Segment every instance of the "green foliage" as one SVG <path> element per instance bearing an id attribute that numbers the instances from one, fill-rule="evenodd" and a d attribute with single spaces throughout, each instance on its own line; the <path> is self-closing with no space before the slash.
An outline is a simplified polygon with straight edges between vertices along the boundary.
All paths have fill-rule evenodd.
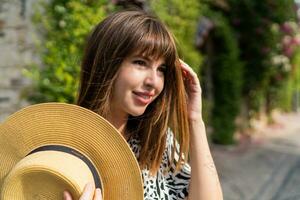
<path id="1" fill-rule="evenodd" d="M 242 50 L 241 59 L 245 62 L 244 77 L 245 83 L 243 86 L 243 94 L 248 101 L 249 113 L 259 112 L 262 106 L 266 106 L 268 113 L 271 109 L 272 105 L 271 101 L 278 84 L 275 77 L 278 76 L 278 67 L 272 62 L 272 58 L 281 54 L 281 53 L 278 49 L 280 38 L 277 33 L 272 30 L 274 24 L 280 24 L 295 18 L 294 5 L 294 0 L 262 1 L 247 0 L 243 1 L 235 0 L 229 0 L 230 8 L 230 19 L 236 32 L 239 36 L 239 45 Z"/>
<path id="2" fill-rule="evenodd" d="M 200 5 L 198 0 L 191 0 L 187 1 L 177 0 L 153 0 L 149 2 L 152 9 L 155 13 L 163 22 L 167 24 L 167 25 L 175 36 L 177 40 L 179 51 L 179 53 L 183 60 L 195 69 L 195 71 L 199 71 L 199 67 L 201 63 L 201 56 L 195 48 L 195 35 L 197 24 L 198 17 L 200 16 Z"/>
<path id="3" fill-rule="evenodd" d="M 83 45 L 86 37 L 93 27 L 106 16 L 105 7 L 107 0 L 84 0 L 80 1 L 74 0 L 53 0 L 48 3 L 41 2 L 41 9 L 36 11 L 36 13 L 33 19 L 37 26 L 41 28 L 41 33 L 43 38 L 41 43 L 40 54 L 42 66 L 35 66 L 26 72 L 34 79 L 34 88 L 28 99 L 34 102 L 46 102 L 50 101 L 69 102 L 74 102 L 77 90 L 79 77 L 79 64 L 83 51 Z"/>
<path id="4" fill-rule="evenodd" d="M 297 90 L 300 94 L 300 49 L 299 47 L 296 51 L 292 60 L 292 76 L 291 78 L 293 82 L 294 88 L 293 88 L 295 93 Z"/>
<path id="5" fill-rule="evenodd" d="M 294 96 L 297 91 L 297 74 L 299 70 L 299 55 L 300 51 L 299 44 L 300 46 L 299 33 L 299 27 L 295 21 L 291 20 L 283 23 L 279 26 L 276 24 L 273 25 L 280 28 L 275 28 L 274 32 L 278 34 L 278 38 L 279 43 L 278 48 L 276 54 L 272 56 L 273 66 L 273 73 L 270 81 L 271 81 L 268 92 L 268 96 L 271 96 L 270 100 L 271 108 L 280 108 L 285 111 L 291 111 L 293 107 Z"/>
<path id="6" fill-rule="evenodd" d="M 290 110 L 292 109 L 294 111 L 298 111 L 300 107 L 300 50 L 299 46 L 297 50 L 296 50 L 292 59 L 292 68 L 291 72 L 289 85 L 291 85 L 292 86 L 288 87 L 291 94 L 292 101 L 292 105 L 287 108 L 292 108 L 287 110 L 291 111 Z"/>
<path id="7" fill-rule="evenodd" d="M 223 15 L 222 13 L 216 12 L 208 11 L 204 14 L 214 21 L 215 28 L 211 36 L 214 42 L 215 47 L 214 54 L 210 56 L 213 58 L 212 65 L 213 92 L 214 100 L 212 112 L 212 121 L 211 123 L 213 127 L 212 141 L 216 143 L 225 144 L 230 144 L 234 143 L 233 135 L 236 129 L 235 120 L 239 113 L 241 97 L 242 75 L 242 68 L 243 66 L 239 59 L 239 50 L 237 41 L 233 31 L 232 30 L 229 23 Z"/>

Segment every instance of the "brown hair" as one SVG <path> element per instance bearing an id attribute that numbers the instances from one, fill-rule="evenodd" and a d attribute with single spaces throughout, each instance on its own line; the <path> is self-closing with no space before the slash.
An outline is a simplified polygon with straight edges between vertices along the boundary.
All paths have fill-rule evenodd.
<path id="1" fill-rule="evenodd" d="M 172 35 L 163 24 L 155 17 L 142 11 L 120 11 L 109 16 L 97 25 L 87 41 L 85 52 L 82 63 L 80 86 L 79 94 L 77 104 L 92 110 L 104 117 L 108 116 L 114 83 L 119 69 L 124 59 L 128 56 L 134 53 L 145 56 L 151 56 L 155 58 L 164 58 L 166 66 L 164 89 L 161 93 L 147 108 L 143 115 L 136 117 L 130 116 L 128 120 L 126 128 L 129 133 L 138 135 L 141 142 L 141 149 L 139 159 L 139 163 L 142 169 L 146 167 L 150 169 L 151 174 L 155 174 L 159 168 L 166 145 L 166 134 L 168 127 L 174 132 L 174 147 L 176 137 L 180 144 L 179 155 L 179 159 L 176 164 L 178 170 L 186 160 L 189 146 L 189 131 L 187 113 L 186 95 L 175 43 Z M 175 147 L 172 153 L 171 159 L 174 159 Z"/>

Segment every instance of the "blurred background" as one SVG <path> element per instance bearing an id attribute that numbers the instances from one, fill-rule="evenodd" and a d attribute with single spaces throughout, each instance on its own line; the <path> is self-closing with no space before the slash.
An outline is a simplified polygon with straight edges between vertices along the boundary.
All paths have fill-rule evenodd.
<path id="1" fill-rule="evenodd" d="M 213 154 L 222 183 L 225 200 L 287 200 L 300 199 L 300 193 L 298 187 L 300 183 L 300 32 L 299 24 L 300 14 L 300 0 L 89 0 L 0 0 L 0 123 L 12 113 L 30 104 L 54 101 L 74 103 L 78 86 L 80 61 L 85 39 L 94 26 L 113 11 L 133 7 L 138 7 L 153 13 L 166 23 L 176 37 L 180 56 L 184 60 L 198 73 L 203 91 L 203 115 L 205 120 Z"/>

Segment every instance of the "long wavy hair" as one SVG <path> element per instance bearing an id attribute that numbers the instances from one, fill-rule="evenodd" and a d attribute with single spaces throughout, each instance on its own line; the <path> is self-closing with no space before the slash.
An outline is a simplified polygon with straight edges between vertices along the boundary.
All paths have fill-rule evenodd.
<path id="1" fill-rule="evenodd" d="M 170 158 L 174 160 L 175 150 L 175 139 L 177 139 L 180 147 L 178 152 L 179 158 L 176 162 L 176 170 L 180 169 L 188 156 L 189 142 L 189 129 L 187 111 L 186 93 L 174 38 L 163 23 L 157 18 L 143 11 L 120 11 L 109 16 L 97 25 L 89 37 L 87 41 L 81 67 L 81 76 L 77 104 L 93 111 L 104 117 L 108 116 L 110 109 L 110 102 L 112 98 L 114 84 L 116 80 L 120 66 L 126 57 L 134 53 L 140 55 L 156 58 L 164 58 L 167 68 L 165 72 L 164 88 L 159 96 L 150 104 L 142 115 L 137 117 L 130 116 L 126 126 L 126 131 L 139 137 L 141 146 L 141 151 L 138 159 L 141 169 L 147 168 L 150 169 L 151 174 L 155 174 L 159 168 L 166 145 L 167 133 L 169 127 L 174 135 L 174 147 Z"/>

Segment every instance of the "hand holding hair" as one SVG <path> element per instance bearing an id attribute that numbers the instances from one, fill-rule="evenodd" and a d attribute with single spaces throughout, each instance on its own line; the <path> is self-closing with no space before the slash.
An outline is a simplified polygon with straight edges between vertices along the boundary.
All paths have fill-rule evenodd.
<path id="1" fill-rule="evenodd" d="M 197 75 L 191 67 L 186 63 L 183 60 L 179 59 L 180 62 L 183 75 L 184 83 L 186 87 L 188 98 L 188 111 L 189 119 L 192 120 L 202 120 L 202 93 L 200 82 Z"/>

